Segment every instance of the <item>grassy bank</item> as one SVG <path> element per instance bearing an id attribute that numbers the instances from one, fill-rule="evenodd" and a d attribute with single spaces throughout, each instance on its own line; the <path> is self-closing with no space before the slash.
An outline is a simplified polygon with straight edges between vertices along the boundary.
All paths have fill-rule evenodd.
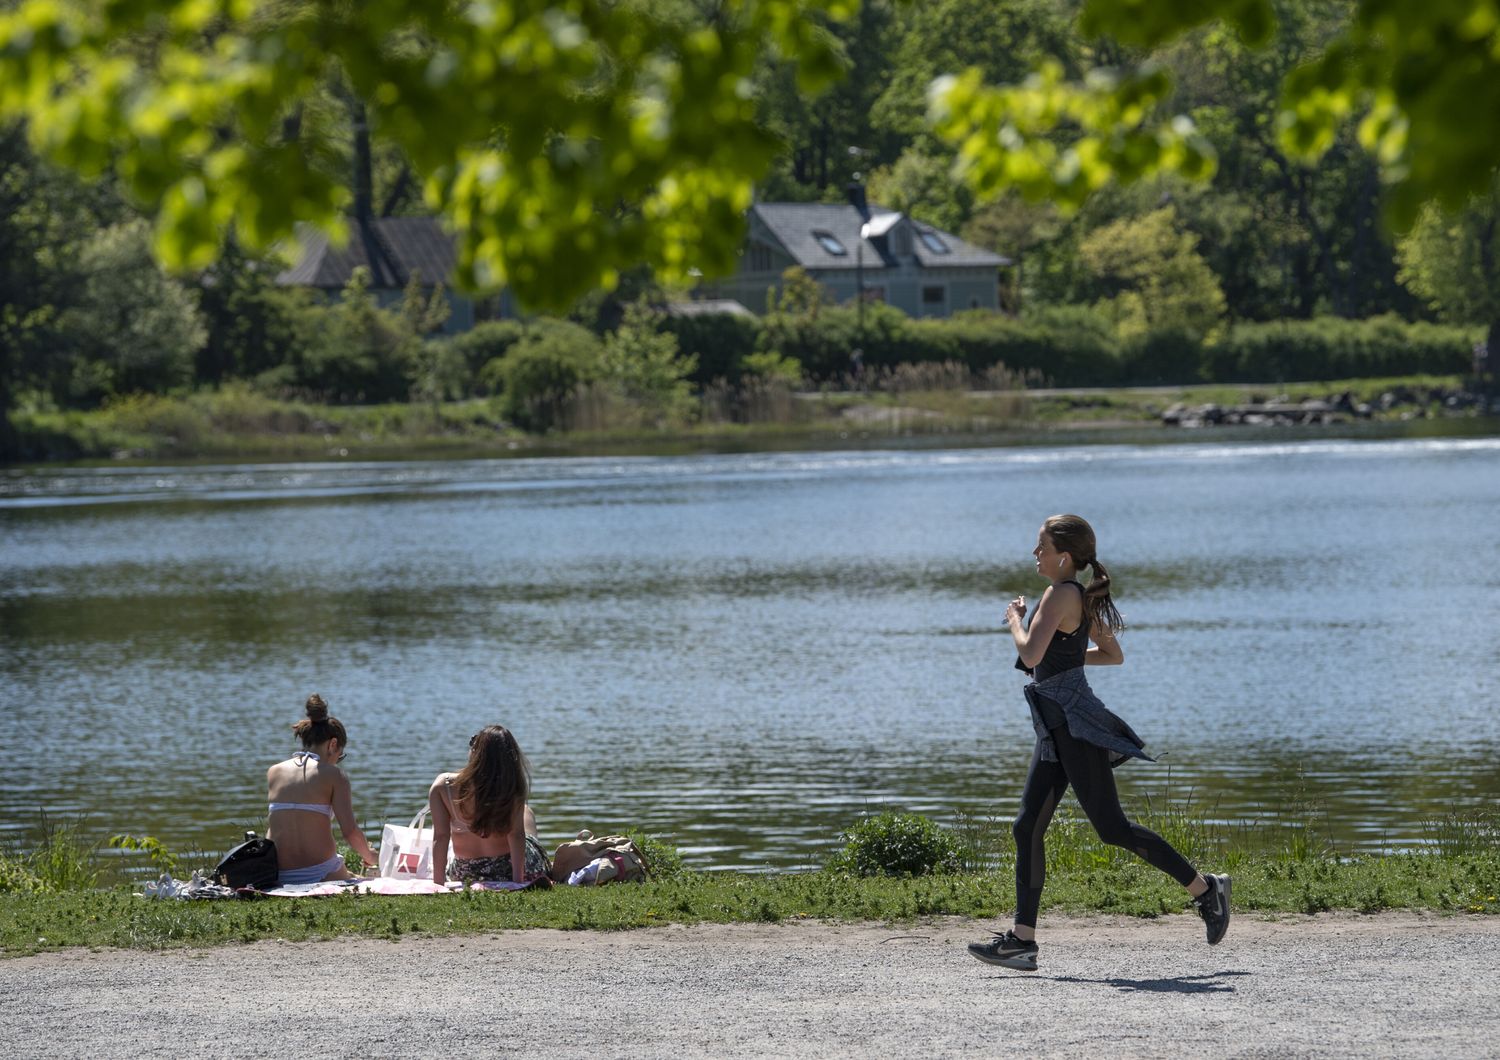
<path id="1" fill-rule="evenodd" d="M 884 826 L 864 855 L 933 857 L 953 871 L 917 876 L 860 876 L 843 870 L 856 839 L 822 871 L 778 874 L 703 873 L 686 870 L 669 847 L 647 839 L 658 877 L 647 884 L 427 897 L 384 897 L 350 894 L 322 899 L 194 902 L 140 898 L 117 877 L 111 887 L 99 888 L 103 869 L 76 826 L 52 827 L 30 853 L 0 853 L 0 952 L 13 955 L 78 946 L 144 948 L 214 945 L 272 939 L 323 939 L 351 935 L 395 939 L 408 935 L 464 935 L 525 928 L 616 930 L 674 923 L 782 922 L 802 919 L 904 921 L 931 916 L 1005 918 L 1012 908 L 1014 861 L 996 822 L 962 822 L 956 831 L 941 830 L 924 819 L 906 817 L 925 826 L 927 839 Z M 1432 823 L 1425 851 L 1343 858 L 1307 824 L 1228 833 L 1177 806 L 1147 807 L 1137 816 L 1205 868 L 1232 871 L 1236 911 L 1265 914 L 1412 909 L 1448 913 L 1500 914 L 1500 822 L 1492 815 L 1457 815 Z M 1119 849 L 1102 846 L 1085 823 L 1065 812 L 1049 833 L 1043 913 L 1097 913 L 1149 917 L 1187 911 L 1186 893 L 1163 875 Z M 133 856 L 182 877 L 200 861 L 148 846 Z"/>
<path id="2" fill-rule="evenodd" d="M 1039 434 L 1055 439 L 1075 431 L 1083 441 L 1107 428 L 1161 432 L 1160 412 L 1175 403 L 1235 405 L 1278 396 L 1294 401 L 1349 393 L 1354 401 L 1378 405 L 1382 394 L 1405 390 L 1414 397 L 1371 415 L 1376 428 L 1450 416 L 1430 395 L 1459 387 L 1459 377 L 1424 376 L 1264 386 L 1216 386 L 1032 392 L 1021 391 L 975 392 L 959 386 L 941 387 L 942 373 L 928 373 L 911 386 L 877 391 L 761 392 L 752 400 L 704 394 L 695 419 L 658 428 L 641 427 L 630 415 L 613 422 L 592 405 L 573 419 L 586 428 L 537 435 L 523 433 L 502 420 L 491 402 L 476 400 L 449 403 L 326 406 L 276 400 L 241 386 L 180 396 L 135 396 L 94 411 L 21 411 L 13 417 L 25 452 L 32 460 L 322 460 L 595 453 L 679 453 L 901 443 L 909 439 L 1023 443 Z M 1230 428 L 1194 436 L 1235 438 Z"/>
<path id="3" fill-rule="evenodd" d="M 428 897 L 341 896 L 322 899 L 204 902 L 143 899 L 121 890 L 0 895 L 0 950 L 13 955 L 78 946 L 144 948 L 213 945 L 271 939 L 323 939 L 349 935 L 396 939 L 406 935 L 463 935 L 525 928 L 622 929 L 674 923 L 775 922 L 802 919 L 903 921 L 926 916 L 956 915 L 986 919 L 1007 917 L 1013 905 L 1013 877 L 1004 872 L 897 879 L 856 877 L 822 872 L 785 875 L 689 874 L 648 884 Z M 1331 910 L 1425 909 L 1443 913 L 1500 913 L 1500 855 L 1452 856 L 1412 854 L 1298 864 L 1248 859 L 1234 868 L 1236 910 L 1241 913 L 1313 913 Z M 1042 913 L 1102 913 L 1150 917 L 1187 910 L 1183 891 L 1148 866 L 1122 866 L 1050 874 Z"/>

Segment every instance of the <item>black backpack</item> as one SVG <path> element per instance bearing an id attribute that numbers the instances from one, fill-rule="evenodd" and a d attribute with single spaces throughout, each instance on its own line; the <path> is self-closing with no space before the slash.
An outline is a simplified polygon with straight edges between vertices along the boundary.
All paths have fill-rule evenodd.
<path id="1" fill-rule="evenodd" d="M 229 851 L 213 870 L 213 882 L 234 888 L 249 887 L 259 890 L 267 890 L 277 887 L 279 878 L 279 867 L 274 843 L 266 838 L 258 837 L 254 831 L 246 831 L 244 842 Z"/>

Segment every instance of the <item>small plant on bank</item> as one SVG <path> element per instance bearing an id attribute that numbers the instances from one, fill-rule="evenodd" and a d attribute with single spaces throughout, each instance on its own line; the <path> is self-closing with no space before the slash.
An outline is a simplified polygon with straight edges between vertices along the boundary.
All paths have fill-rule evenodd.
<path id="1" fill-rule="evenodd" d="M 957 837 L 922 814 L 887 812 L 864 818 L 841 835 L 846 845 L 828 865 L 831 871 L 865 877 L 945 875 L 959 872 L 964 860 L 964 846 Z"/>
<path id="2" fill-rule="evenodd" d="M 55 822 L 44 813 L 40 818 L 36 848 L 27 859 L 26 868 L 41 885 L 40 889 L 53 891 L 86 890 L 94 888 L 98 882 L 96 859 L 98 844 L 84 839 L 80 821 Z"/>
<path id="3" fill-rule="evenodd" d="M 1428 820 L 1424 824 L 1425 837 L 1430 847 L 1443 857 L 1459 857 L 1493 852 L 1500 849 L 1500 812 L 1476 809 L 1454 811 Z"/>
<path id="4" fill-rule="evenodd" d="M 46 886 L 31 870 L 30 857 L 20 852 L 0 849 L 0 894 L 22 894 L 39 892 L 46 890 Z"/>
<path id="5" fill-rule="evenodd" d="M 110 837 L 108 844 L 109 848 L 143 853 L 155 871 L 173 876 L 177 875 L 179 864 L 178 856 L 155 836 L 136 836 L 128 834 L 118 834 Z"/>
<path id="6" fill-rule="evenodd" d="M 675 845 L 665 839 L 645 833 L 635 832 L 627 834 L 646 858 L 650 881 L 662 881 L 676 879 L 688 873 L 680 853 Z"/>

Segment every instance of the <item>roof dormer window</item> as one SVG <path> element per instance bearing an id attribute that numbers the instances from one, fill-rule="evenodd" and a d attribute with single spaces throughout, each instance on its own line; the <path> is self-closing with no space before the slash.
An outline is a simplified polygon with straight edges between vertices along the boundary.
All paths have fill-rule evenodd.
<path id="1" fill-rule="evenodd" d="M 924 246 L 935 254 L 949 254 L 951 250 L 935 231 L 925 230 L 918 233 Z"/>
<path id="2" fill-rule="evenodd" d="M 832 233 L 822 230 L 813 230 L 812 235 L 828 254 L 835 256 L 846 256 L 848 252 L 844 246 Z"/>

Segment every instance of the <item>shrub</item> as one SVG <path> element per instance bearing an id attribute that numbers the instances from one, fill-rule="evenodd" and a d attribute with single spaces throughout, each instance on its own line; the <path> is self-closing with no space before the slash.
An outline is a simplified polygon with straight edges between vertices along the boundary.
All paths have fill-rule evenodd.
<path id="1" fill-rule="evenodd" d="M 363 266 L 356 268 L 337 305 L 311 310 L 301 326 L 317 325 L 304 344 L 297 380 L 301 388 L 312 396 L 335 403 L 374 403 L 407 399 L 419 341 L 400 314 L 379 308 L 368 289 L 369 271 Z"/>
<path id="2" fill-rule="evenodd" d="M 627 304 L 621 324 L 606 337 L 599 365 L 599 377 L 625 399 L 642 425 L 662 426 L 687 420 L 694 407 L 688 376 L 697 368 L 694 355 L 679 355 L 676 336 L 659 329 L 663 316 L 643 301 Z"/>
<path id="3" fill-rule="evenodd" d="M 662 838 L 644 833 L 628 833 L 628 837 L 633 841 L 646 858 L 650 880 L 667 880 L 679 877 L 687 873 L 680 853 L 674 844 Z"/>
<path id="4" fill-rule="evenodd" d="M 470 374 L 478 377 L 482 392 L 493 393 L 498 389 L 498 380 L 484 372 L 486 368 L 501 358 L 527 335 L 527 328 L 518 320 L 480 322 L 468 331 L 454 336 L 450 341 L 452 350 L 463 359 Z"/>
<path id="5" fill-rule="evenodd" d="M 173 443 L 195 448 L 203 439 L 212 435 L 214 428 L 208 416 L 199 408 L 182 399 L 150 394 L 134 394 L 127 397 L 112 400 L 105 406 L 114 427 L 127 433 L 170 439 Z"/>
<path id="6" fill-rule="evenodd" d="M 1203 371 L 1203 346 L 1195 336 L 1180 328 L 1158 328 L 1136 336 L 1126 343 L 1122 352 L 1120 368 L 1123 382 L 1135 385 L 1183 384 L 1201 381 Z"/>
<path id="7" fill-rule="evenodd" d="M 22 894 L 39 892 L 47 890 L 47 886 L 32 870 L 29 858 L 19 853 L 0 850 L 0 894 L 18 893 Z"/>
<path id="8" fill-rule="evenodd" d="M 1310 320 L 1239 324 L 1205 351 L 1206 376 L 1214 382 L 1285 382 L 1421 374 L 1457 374 L 1469 371 L 1477 330 L 1423 323 L 1407 323 L 1392 314 L 1360 321 L 1326 317 Z"/>
<path id="9" fill-rule="evenodd" d="M 876 304 L 867 306 L 862 330 L 856 306 L 825 307 L 815 316 L 770 315 L 763 322 L 758 348 L 799 360 L 810 379 L 826 381 L 840 380 L 848 371 L 851 351 L 860 348 L 867 369 L 893 368 L 900 364 L 962 362 L 975 376 L 982 376 L 999 363 L 1028 378 L 1043 378 L 1057 385 L 1107 385 L 1116 381 L 1120 370 L 1108 329 L 1091 310 L 1082 309 L 1021 320 L 986 310 L 967 311 L 946 319 L 913 320 L 894 307 Z"/>
<path id="10" fill-rule="evenodd" d="M 841 835 L 846 844 L 830 863 L 830 870 L 861 876 L 913 876 L 951 874 L 960 871 L 964 856 L 963 846 L 957 837 L 925 816 L 911 813 L 888 812 L 865 818 Z"/>
<path id="11" fill-rule="evenodd" d="M 780 383 L 788 387 L 795 387 L 800 385 L 803 379 L 802 365 L 794 358 L 784 357 L 777 351 L 750 352 L 743 359 L 740 366 L 742 375 L 763 383 Z"/>
<path id="12" fill-rule="evenodd" d="M 705 385 L 720 378 L 735 383 L 744 369 L 744 359 L 755 351 L 761 325 L 759 318 L 742 314 L 716 313 L 700 315 L 667 317 L 662 326 L 663 330 L 676 336 L 681 354 L 697 357 L 697 365 L 690 378 L 696 384 Z"/>
<path id="13" fill-rule="evenodd" d="M 964 361 L 976 375 L 983 375 L 999 363 L 1030 378 L 1038 376 L 1058 386 L 1107 385 L 1116 380 L 1119 365 L 1112 351 L 1116 345 L 1105 322 L 1097 314 L 1082 307 L 1059 307 L 1054 311 L 1018 320 L 999 313 L 981 310 L 964 312 L 946 320 L 927 320 L 916 323 L 919 336 L 938 336 L 944 348 L 952 351 L 953 358 Z"/>
<path id="14" fill-rule="evenodd" d="M 552 326 L 514 346 L 490 372 L 500 386 L 499 402 L 501 414 L 523 430 L 541 432 L 563 426 L 567 408 L 579 388 L 593 381 L 598 375 L 603 352 L 602 343 L 591 331 L 577 324 L 557 322 Z"/>
<path id="15" fill-rule="evenodd" d="M 107 363 L 108 371 L 87 371 L 69 378 L 77 399 L 92 400 L 111 393 L 162 391 L 192 382 L 195 354 L 204 346 L 208 334 L 192 294 L 178 281 L 165 274 L 151 257 L 149 225 L 140 219 L 100 229 L 82 248 L 79 262 L 84 279 L 76 304 L 64 311 L 58 319 L 67 343 L 79 358 Z"/>

